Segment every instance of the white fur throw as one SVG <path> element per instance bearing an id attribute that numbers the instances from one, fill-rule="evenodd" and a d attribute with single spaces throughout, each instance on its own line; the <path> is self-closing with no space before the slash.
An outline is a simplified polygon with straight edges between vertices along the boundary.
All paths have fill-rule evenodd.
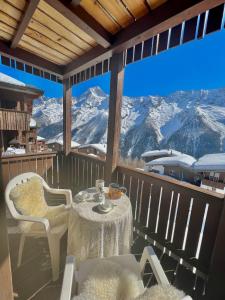
<path id="1" fill-rule="evenodd" d="M 90 270 L 90 273 L 86 281 L 81 284 L 80 295 L 73 298 L 73 300 L 129 300 L 134 298 L 140 294 L 140 290 L 137 283 L 137 279 L 136 275 L 125 269 L 122 269 L 119 264 L 110 261 L 102 260 L 102 262 L 97 265 L 94 270 Z"/>
<path id="2" fill-rule="evenodd" d="M 181 291 L 177 289 L 171 285 L 156 285 L 146 290 L 143 294 L 136 298 L 134 299 L 137 300 L 179 300 L 183 299 L 185 295 L 184 295 L 183 291 Z"/>
<path id="3" fill-rule="evenodd" d="M 16 209 L 24 215 L 33 216 L 42 216 L 46 213 L 47 209 L 47 205 L 44 199 L 44 192 L 42 184 L 40 179 L 36 177 L 32 177 L 29 181 L 20 184 L 13 188 L 10 193 L 10 197 L 13 201 L 16 208 Z"/>
<path id="4" fill-rule="evenodd" d="M 124 269 L 118 264 L 107 260 L 103 260 L 94 269 L 90 271 L 89 275 L 86 281 L 81 284 L 80 291 L 80 295 L 73 297 L 73 300 L 180 300 L 184 298 L 184 293 L 170 285 L 157 285 L 145 290 L 144 294 L 140 294 L 143 292 L 138 284 L 138 280 L 135 274 L 131 273 L 129 269 Z"/>
<path id="5" fill-rule="evenodd" d="M 62 224 L 66 224 L 68 219 L 68 213 L 69 212 L 65 211 L 64 205 L 59 205 L 55 207 L 53 206 L 49 207 L 46 203 L 44 195 L 44 191 L 41 180 L 37 177 L 33 176 L 29 181 L 20 184 L 12 189 L 10 193 L 10 197 L 13 201 L 16 208 L 21 214 L 29 216 L 33 216 L 47 218 L 49 221 L 51 228 Z M 43 225 L 39 223 L 25 222 L 20 222 L 20 227 L 23 232 L 36 231 L 44 230 Z"/>

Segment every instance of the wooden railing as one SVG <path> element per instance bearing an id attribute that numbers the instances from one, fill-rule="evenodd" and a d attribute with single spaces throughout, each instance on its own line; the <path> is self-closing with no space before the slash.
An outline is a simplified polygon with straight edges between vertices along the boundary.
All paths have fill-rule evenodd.
<path id="1" fill-rule="evenodd" d="M 63 154 L 59 155 L 58 159 L 59 165 L 60 170 L 65 170 L 60 173 L 60 179 L 61 185 L 65 186 L 71 189 L 73 193 L 75 193 L 81 190 L 95 185 L 95 181 L 100 178 L 104 178 L 105 174 L 104 175 L 105 167 L 105 161 L 99 158 L 96 158 L 92 156 L 81 153 L 75 152 L 70 152 L 69 156 L 64 156 Z"/>
<path id="2" fill-rule="evenodd" d="M 6 109 L 2 109 L 1 107 L 0 112 L 0 130 L 14 130 L 27 131 L 29 130 L 30 118 L 30 114 L 26 112 L 21 112 L 16 110 Z"/>
<path id="3" fill-rule="evenodd" d="M 48 183 L 49 185 L 54 186 L 58 186 L 58 168 L 57 164 L 58 158 L 56 152 L 45 152 L 41 153 L 11 156 L 1 157 L 1 163 L 3 178 L 3 187 L 6 187 L 7 183 L 14 177 L 20 174 L 27 172 L 35 172 L 42 176 Z"/>
<path id="4" fill-rule="evenodd" d="M 171 282 L 188 293 L 195 299 L 212 299 L 212 293 L 218 285 L 220 290 L 216 299 L 224 299 L 225 289 L 222 283 L 225 276 L 224 268 L 225 264 L 225 233 L 225 222 L 224 195 L 205 190 L 199 187 L 164 176 L 152 173 L 146 173 L 140 170 L 118 165 L 113 175 L 113 181 L 125 186 L 132 205 L 134 221 L 134 225 L 136 232 L 145 239 L 146 243 L 151 242 L 161 251 L 161 261 L 166 271 L 170 272 L 170 278 Z M 48 153 L 9 157 L 2 158 L 2 163 L 4 187 L 11 178 L 21 173 L 31 171 L 37 172 L 52 186 L 57 187 L 70 188 L 74 194 L 81 190 L 95 185 L 95 180 L 105 176 L 105 161 L 91 156 L 74 152 L 66 156 L 62 153 Z"/>
<path id="5" fill-rule="evenodd" d="M 224 205 L 224 195 L 205 190 L 196 186 L 167 177 L 152 173 L 146 173 L 142 171 L 122 166 L 118 166 L 114 175 L 114 180 L 120 184 L 126 186 L 132 205 L 133 210 L 134 222 L 136 229 L 160 248 L 165 255 L 166 253 L 178 261 L 178 266 L 176 270 L 176 279 L 173 280 L 179 280 L 178 275 L 182 274 L 182 281 L 187 286 L 182 288 L 189 288 L 188 292 L 192 294 L 198 290 L 198 283 L 201 282 L 202 295 L 206 291 L 203 286 L 207 286 L 207 282 L 214 260 L 213 254 L 216 246 L 216 238 L 221 228 L 219 228 L 221 218 Z M 199 296 L 193 298 L 201 299 Z M 203 282 L 199 281 L 200 277 Z"/>

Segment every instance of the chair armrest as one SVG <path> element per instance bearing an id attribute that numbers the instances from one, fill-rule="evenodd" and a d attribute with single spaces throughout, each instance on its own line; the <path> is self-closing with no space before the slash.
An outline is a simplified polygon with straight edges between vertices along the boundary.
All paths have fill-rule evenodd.
<path id="1" fill-rule="evenodd" d="M 148 246 L 146 248 L 145 246 L 140 262 L 141 270 L 142 274 L 143 274 L 146 262 L 149 261 L 150 265 L 158 283 L 159 284 L 165 284 L 165 285 L 169 284 L 169 282 L 161 265 L 159 260 L 154 251 L 152 247 Z"/>
<path id="2" fill-rule="evenodd" d="M 71 190 L 67 189 L 58 189 L 52 188 L 45 186 L 45 188 L 49 193 L 54 194 L 65 195 L 66 199 L 66 203 L 67 205 L 65 206 L 70 207 L 72 206 L 72 194 Z"/>
<path id="3" fill-rule="evenodd" d="M 73 256 L 67 256 L 66 259 L 66 263 L 64 271 L 62 287 L 61 291 L 60 300 L 70 300 L 72 295 L 73 289 L 73 285 L 75 278 L 75 272 L 76 268 L 75 257 Z"/>
<path id="4" fill-rule="evenodd" d="M 29 216 L 19 215 L 19 214 L 15 217 L 14 218 L 19 221 L 35 222 L 43 224 L 43 226 L 44 226 L 47 233 L 50 231 L 50 225 L 48 219 L 40 217 Z"/>

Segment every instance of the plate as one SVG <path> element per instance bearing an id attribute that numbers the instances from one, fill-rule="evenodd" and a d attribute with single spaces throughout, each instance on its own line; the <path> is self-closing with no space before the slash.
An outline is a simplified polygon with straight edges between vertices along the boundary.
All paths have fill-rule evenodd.
<path id="1" fill-rule="evenodd" d="M 85 191 L 83 191 L 79 192 L 77 195 L 76 193 L 75 200 L 75 201 L 79 202 L 88 201 L 90 198 L 91 197 L 89 193 Z"/>

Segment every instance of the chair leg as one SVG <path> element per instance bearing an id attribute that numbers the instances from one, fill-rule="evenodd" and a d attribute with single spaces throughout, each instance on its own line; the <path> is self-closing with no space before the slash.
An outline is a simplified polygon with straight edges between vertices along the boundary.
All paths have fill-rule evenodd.
<path id="1" fill-rule="evenodd" d="M 56 237 L 49 237 L 48 240 L 49 244 L 49 248 L 51 260 L 52 272 L 52 280 L 55 281 L 58 279 L 59 275 L 60 256 L 60 238 Z"/>
<path id="2" fill-rule="evenodd" d="M 19 247 L 18 256 L 17 267 L 20 267 L 22 260 L 22 255 L 25 242 L 26 236 L 23 234 L 21 234 Z"/>

